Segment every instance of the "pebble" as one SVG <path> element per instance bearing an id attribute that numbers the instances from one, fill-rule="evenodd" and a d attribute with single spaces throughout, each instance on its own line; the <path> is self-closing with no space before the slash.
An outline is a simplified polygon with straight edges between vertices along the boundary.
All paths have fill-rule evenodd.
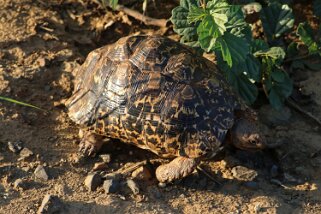
<path id="1" fill-rule="evenodd" d="M 46 64 L 46 59 L 42 57 L 39 57 L 36 61 L 36 62 L 40 67 L 44 67 Z"/>
<path id="2" fill-rule="evenodd" d="M 118 173 L 109 173 L 102 176 L 102 177 L 107 180 L 107 179 L 111 179 L 120 180 L 122 177 L 122 175 Z"/>
<path id="3" fill-rule="evenodd" d="M 103 154 L 99 156 L 102 160 L 104 163 L 110 163 L 111 159 L 111 155 L 109 154 Z"/>
<path id="4" fill-rule="evenodd" d="M 91 173 L 93 174 L 89 174 L 86 178 L 84 182 L 85 185 L 89 191 L 95 191 L 100 184 L 101 186 L 102 180 L 102 179 L 100 175 L 96 173 Z"/>
<path id="5" fill-rule="evenodd" d="M 30 150 L 27 148 L 23 148 L 20 152 L 19 154 L 22 159 L 25 159 L 32 156 L 34 153 Z"/>
<path id="6" fill-rule="evenodd" d="M 108 168 L 107 164 L 105 162 L 101 162 L 99 163 L 95 163 L 93 169 L 91 170 L 96 171 L 100 171 L 104 170 Z"/>
<path id="7" fill-rule="evenodd" d="M 8 144 L 8 146 L 9 150 L 15 153 L 19 153 L 23 148 L 23 143 L 22 141 L 18 141 L 14 142 L 9 141 Z"/>
<path id="8" fill-rule="evenodd" d="M 128 179 L 127 182 L 127 186 L 130 188 L 134 195 L 138 194 L 139 192 L 139 188 L 135 181 L 131 179 Z"/>
<path id="9" fill-rule="evenodd" d="M 288 123 L 291 117 L 292 116 L 291 111 L 288 107 L 284 106 L 281 110 L 277 110 L 272 107 L 273 106 L 267 105 L 265 105 L 260 108 L 259 112 L 262 122 L 269 126 L 277 126 L 289 124 Z"/>
<path id="10" fill-rule="evenodd" d="M 14 188 L 16 189 L 20 189 L 24 190 L 27 189 L 27 184 L 24 180 L 20 179 L 16 179 L 14 183 L 13 184 Z"/>
<path id="11" fill-rule="evenodd" d="M 166 183 L 159 182 L 158 185 L 160 188 L 165 188 L 166 187 Z"/>
<path id="12" fill-rule="evenodd" d="M 103 186 L 104 191 L 108 194 L 109 193 L 115 193 L 118 189 L 120 185 L 119 186 L 119 181 L 115 179 L 108 179 L 104 181 Z"/>
<path id="13" fill-rule="evenodd" d="M 37 212 L 37 214 L 52 213 L 50 214 L 57 213 L 63 213 L 64 209 L 63 205 L 59 198 L 56 196 L 47 194 L 43 199 L 42 203 Z"/>
<path id="14" fill-rule="evenodd" d="M 145 166 L 142 166 L 140 167 L 134 171 L 132 173 L 132 177 L 138 180 L 142 180 L 146 181 L 151 179 L 152 177 L 152 175 L 149 169 Z"/>
<path id="15" fill-rule="evenodd" d="M 43 181 L 47 181 L 48 179 L 48 175 L 46 171 L 42 165 L 40 165 L 35 169 L 34 174 L 37 179 L 39 179 Z"/>
<path id="16" fill-rule="evenodd" d="M 237 167 L 233 167 L 231 171 L 233 175 L 233 177 L 239 180 L 244 181 L 253 181 L 257 176 L 258 175 L 256 171 L 243 166 L 235 166 Z"/>

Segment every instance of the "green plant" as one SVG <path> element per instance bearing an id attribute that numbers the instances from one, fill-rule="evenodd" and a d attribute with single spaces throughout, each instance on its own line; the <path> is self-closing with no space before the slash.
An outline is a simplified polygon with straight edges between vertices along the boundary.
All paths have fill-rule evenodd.
<path id="1" fill-rule="evenodd" d="M 117 5 L 118 5 L 118 0 L 101 0 L 102 5 L 105 7 L 108 5 L 109 6 L 114 10 L 115 10 Z"/>
<path id="2" fill-rule="evenodd" d="M 45 110 L 33 105 L 23 102 L 10 98 L 6 97 L 0 96 L 0 100 L 6 101 L 20 105 L 24 106 L 29 107 L 43 111 L 45 111 Z"/>
<path id="3" fill-rule="evenodd" d="M 181 42 L 188 45 L 206 52 L 214 53 L 216 57 L 218 65 L 225 74 L 227 79 L 245 101 L 250 104 L 256 100 L 258 93 L 258 87 L 262 88 L 269 100 L 272 106 L 278 109 L 282 106 L 286 98 L 290 96 L 292 92 L 292 81 L 285 69 L 285 63 L 293 63 L 288 58 L 296 54 L 297 43 L 291 44 L 288 48 L 284 40 L 285 34 L 292 30 L 294 23 L 294 17 L 291 9 L 287 4 L 283 3 L 288 1 L 268 1 L 266 5 L 260 5 L 255 2 L 255 9 L 259 10 L 259 18 L 263 26 L 264 36 L 261 38 L 253 38 L 250 25 L 245 20 L 246 15 L 243 11 L 244 7 L 240 5 L 231 4 L 226 0 L 181 0 L 179 6 L 173 9 L 171 20 L 174 26 L 174 31 L 181 36 Z M 309 25 L 301 23 L 297 29 L 297 33 L 301 42 L 308 47 L 309 52 L 307 57 L 318 54 L 321 56 L 321 51 L 320 49 L 321 41 L 315 38 Z M 318 4 L 315 8 L 315 13 L 321 15 L 321 8 Z M 254 1 L 242 1 L 248 3 Z"/>

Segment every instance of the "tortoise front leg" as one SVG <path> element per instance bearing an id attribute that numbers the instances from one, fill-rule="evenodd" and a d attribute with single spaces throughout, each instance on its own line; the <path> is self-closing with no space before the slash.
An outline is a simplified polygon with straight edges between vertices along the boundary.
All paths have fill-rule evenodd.
<path id="1" fill-rule="evenodd" d="M 79 136 L 81 139 L 81 141 L 79 145 L 79 152 L 86 156 L 95 156 L 96 154 L 101 148 L 104 142 L 104 137 L 100 135 L 87 131 L 80 130 L 79 132 Z"/>
<path id="2" fill-rule="evenodd" d="M 173 160 L 170 163 L 159 166 L 156 170 L 156 178 L 157 178 L 159 182 L 164 183 L 172 182 L 172 181 L 183 178 L 191 174 L 195 169 L 199 163 L 199 160 L 197 159 L 185 157 L 178 157 Z"/>

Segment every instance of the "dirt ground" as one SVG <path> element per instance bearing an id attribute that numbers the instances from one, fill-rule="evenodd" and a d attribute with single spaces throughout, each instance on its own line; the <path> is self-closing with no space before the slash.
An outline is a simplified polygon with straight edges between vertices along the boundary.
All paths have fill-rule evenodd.
<path id="1" fill-rule="evenodd" d="M 9 97 L 36 105 L 48 111 L 48 113 L 0 101 L 0 213 L 36 213 L 46 193 L 58 197 L 60 202 L 58 213 L 283 213 L 321 213 L 321 139 L 320 128 L 316 123 L 290 108 L 291 117 L 285 121 L 272 124 L 266 121 L 262 128 L 269 138 L 286 141 L 280 148 L 254 153 L 244 152 L 229 148 L 213 160 L 203 163 L 203 167 L 213 175 L 217 182 L 212 181 L 201 172 L 197 172 L 185 179 L 163 188 L 158 187 L 154 179 L 147 182 L 137 181 L 141 191 L 137 196 L 125 189 L 113 194 L 106 194 L 101 186 L 95 191 L 88 191 L 83 183 L 87 175 L 92 169 L 95 163 L 100 162 L 99 157 L 76 161 L 78 128 L 68 118 L 62 102 L 71 95 L 73 87 L 73 70 L 80 65 L 90 51 L 103 45 L 112 43 L 122 36 L 137 34 L 159 34 L 178 39 L 171 29 L 163 29 L 148 27 L 121 13 L 113 13 L 97 8 L 96 4 L 78 0 L 54 1 L 32 0 L 0 0 L 0 95 Z M 127 163 L 135 163 L 145 160 L 158 159 L 155 155 L 134 147 L 115 142 L 112 146 L 107 146 L 104 152 L 112 155 L 107 171 L 111 171 L 122 167 Z M 312 94 L 313 102 L 303 108 L 321 119 L 321 72 L 312 72 L 306 71 L 304 80 L 299 82 L 305 94 Z M 151 0 L 146 14 L 159 18 L 168 18 L 175 4 L 170 1 L 155 1 L 156 6 Z M 252 181 L 241 181 L 234 176 L 232 168 L 236 166 L 245 166 L 256 171 L 259 175 Z M 8 142 L 22 141 L 25 147 L 35 153 L 30 158 L 23 158 L 8 149 Z M 35 178 L 34 172 L 38 165 L 44 166 L 49 177 L 48 181 Z M 21 187 L 14 185 L 17 179 L 22 179 Z"/>

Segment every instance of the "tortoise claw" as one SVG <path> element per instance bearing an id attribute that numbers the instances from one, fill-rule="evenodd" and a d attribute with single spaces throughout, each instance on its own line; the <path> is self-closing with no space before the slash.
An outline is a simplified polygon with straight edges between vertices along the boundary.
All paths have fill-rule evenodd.
<path id="1" fill-rule="evenodd" d="M 101 140 L 103 140 L 101 136 L 91 133 L 85 133 L 79 145 L 79 152 L 83 154 L 85 156 L 89 156 L 94 157 L 100 149 L 102 147 L 103 141 Z"/>
<path id="2" fill-rule="evenodd" d="M 96 150 L 93 144 L 89 143 L 87 142 L 89 141 L 82 141 L 79 145 L 79 149 L 78 151 L 84 155 L 86 156 L 90 156 L 94 157 L 96 154 Z"/>

